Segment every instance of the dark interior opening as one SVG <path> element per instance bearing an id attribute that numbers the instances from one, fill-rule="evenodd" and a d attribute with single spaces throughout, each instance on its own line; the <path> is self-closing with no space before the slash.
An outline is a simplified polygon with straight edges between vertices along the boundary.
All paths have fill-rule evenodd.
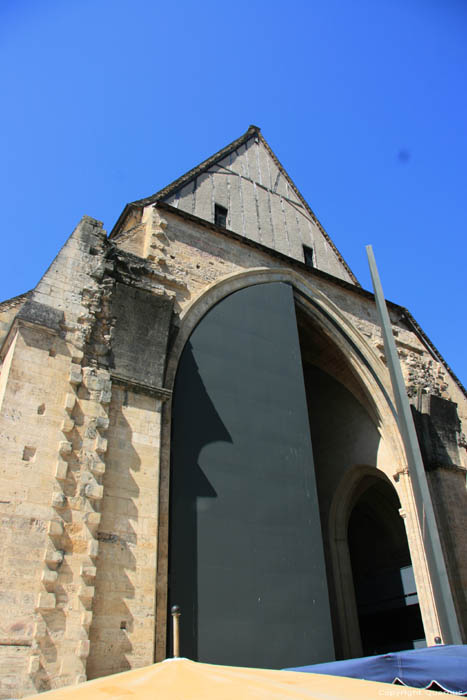
<path id="1" fill-rule="evenodd" d="M 227 227 L 227 221 L 228 209 L 216 203 L 215 206 L 215 225 L 225 228 Z"/>
<path id="2" fill-rule="evenodd" d="M 366 488 L 353 507 L 348 526 L 348 539 L 351 558 L 363 650 L 364 656 L 426 646 L 418 599 L 403 520 L 399 514 L 399 502 L 393 487 L 382 479 L 377 479 Z"/>
<path id="3" fill-rule="evenodd" d="M 312 248 L 308 246 L 304 245 L 303 244 L 304 260 L 305 264 L 309 267 L 314 267 L 314 252 Z"/>

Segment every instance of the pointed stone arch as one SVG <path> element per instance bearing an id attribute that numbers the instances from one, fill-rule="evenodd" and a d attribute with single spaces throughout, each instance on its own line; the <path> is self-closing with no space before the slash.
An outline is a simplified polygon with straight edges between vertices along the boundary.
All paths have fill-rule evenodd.
<path id="1" fill-rule="evenodd" d="M 404 513 L 410 513 L 406 528 L 418 587 L 427 592 L 420 602 L 428 640 L 440 632 L 424 553 L 423 544 L 412 504 L 411 489 L 402 441 L 398 429 L 387 370 L 368 343 L 340 309 L 322 292 L 298 273 L 289 269 L 256 268 L 219 279 L 201 292 L 180 314 L 178 328 L 173 338 L 167 358 L 165 387 L 172 389 L 181 353 L 195 327 L 212 307 L 231 294 L 247 287 L 272 282 L 285 282 L 293 287 L 296 302 L 321 330 L 344 354 L 366 397 L 369 410 L 381 436 L 383 448 L 378 457 L 378 465 L 366 466 L 358 469 L 377 469 L 386 480 L 399 481 L 399 476 L 404 475 L 404 485 L 398 492 Z M 160 480 L 156 618 L 156 660 L 164 659 L 166 650 L 167 600 L 168 505 L 169 500 L 171 410 L 168 402 L 162 415 L 161 438 L 161 475 Z M 357 640 L 358 625 L 352 605 L 352 586 L 347 597 L 340 592 L 340 626 L 347 629 L 342 638 L 346 656 L 356 656 L 362 651 Z M 337 522 L 333 526 L 332 537 L 336 540 Z"/>
<path id="2" fill-rule="evenodd" d="M 348 540 L 348 529 L 349 519 L 353 508 L 362 490 L 362 486 L 366 477 L 383 480 L 393 488 L 392 484 L 385 474 L 373 466 L 367 465 L 354 465 L 345 473 L 337 487 L 331 504 L 328 527 L 328 534 L 331 552 L 333 575 L 333 580 L 338 608 L 337 615 L 341 645 L 341 651 L 343 658 L 350 658 L 362 656 L 363 652 L 359 624 L 353 575 Z"/>

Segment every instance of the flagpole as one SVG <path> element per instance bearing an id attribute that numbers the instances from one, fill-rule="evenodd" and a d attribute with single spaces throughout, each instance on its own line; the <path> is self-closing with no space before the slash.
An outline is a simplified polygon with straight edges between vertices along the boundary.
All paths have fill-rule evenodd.
<path id="1" fill-rule="evenodd" d="M 389 316 L 371 244 L 366 249 L 373 284 L 375 299 L 383 336 L 386 357 L 396 404 L 398 424 L 404 445 L 421 534 L 423 541 L 442 633 L 443 644 L 462 644 L 461 636 L 440 539 L 425 470 L 416 433 L 411 410 L 407 395 Z M 431 640 L 426 640 L 429 646 Z"/>

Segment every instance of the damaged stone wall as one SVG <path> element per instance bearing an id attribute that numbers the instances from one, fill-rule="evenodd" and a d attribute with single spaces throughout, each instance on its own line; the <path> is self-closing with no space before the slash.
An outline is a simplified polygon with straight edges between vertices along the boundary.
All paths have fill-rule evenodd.
<path id="1" fill-rule="evenodd" d="M 94 563 L 97 553 L 95 531 L 100 515 L 102 455 L 105 451 L 106 407 L 111 397 L 107 371 L 83 366 L 84 350 L 90 338 L 103 293 L 100 283 L 103 271 L 99 263 L 107 239 L 100 223 L 85 216 L 36 288 L 28 297 L 11 325 L 2 350 L 12 354 L 2 368 L 2 381 L 5 385 L 0 419 L 1 423 L 4 488 L 3 525 L 9 531 L 16 525 L 17 533 L 9 545 L 3 540 L 4 571 L 5 575 L 1 612 L 6 628 L 26 630 L 21 653 L 16 652 L 16 665 L 0 664 L 9 674 L 2 678 L 2 696 L 20 696 L 85 679 L 85 666 L 89 649 L 88 632 L 92 614 Z M 0 654 L 11 656 L 11 645 L 1 643 Z M 87 460 L 88 453 L 93 456 L 92 465 Z M 90 397 L 93 408 L 87 410 Z M 94 374 L 93 395 L 90 390 Z"/>
<path id="2" fill-rule="evenodd" d="M 252 269 L 293 269 L 316 288 L 354 328 L 377 362 L 384 361 L 384 352 L 372 295 L 248 241 L 222 233 L 163 207 L 148 206 L 120 233 L 108 240 L 100 223 L 85 216 L 35 290 L 8 308 L 0 306 L 4 335 L 0 381 L 0 438 L 2 442 L 2 549 L 0 651 L 0 697 L 16 697 L 151 663 L 165 654 L 165 623 L 157 625 L 156 615 L 165 618 L 168 512 L 167 475 L 161 472 L 161 461 L 170 462 L 168 441 L 160 436 L 170 423 L 170 387 L 165 385 L 165 366 L 182 316 L 203 293 L 221 280 Z M 467 466 L 464 433 L 467 420 L 465 395 L 455 379 L 401 309 L 392 305 L 390 310 L 403 370 L 414 406 L 429 416 L 440 444 L 428 433 L 438 458 L 443 445 L 449 461 L 439 459 L 429 474 L 453 587 L 467 589 L 465 474 Z M 458 611 L 466 617 L 465 603 L 457 595 Z M 387 373 L 380 379 L 391 393 Z"/>
<path id="3" fill-rule="evenodd" d="M 416 402 L 412 406 L 413 415 L 425 467 L 428 473 L 428 480 L 434 506 L 455 603 L 465 640 L 467 636 L 467 595 L 465 583 L 467 572 L 467 546 L 465 534 L 467 530 L 467 470 L 465 466 L 465 456 L 466 452 L 458 412 L 458 405 L 449 399 L 433 393 L 423 393 L 424 388 L 420 386 Z"/>

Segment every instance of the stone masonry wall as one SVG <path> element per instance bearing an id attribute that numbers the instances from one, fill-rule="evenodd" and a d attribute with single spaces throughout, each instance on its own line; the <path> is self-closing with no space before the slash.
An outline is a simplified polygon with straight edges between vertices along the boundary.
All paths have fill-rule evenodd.
<path id="1" fill-rule="evenodd" d="M 33 327 L 24 326 L 18 329 L 0 419 L 0 436 L 2 440 L 1 465 L 1 500 L 2 548 L 0 605 L 1 625 L 0 666 L 3 670 L 1 687 L 2 697 L 15 697 L 20 694 L 38 692 L 34 681 L 39 640 L 45 633 L 44 620 L 40 611 L 47 604 L 51 605 L 55 598 L 40 581 L 49 570 L 53 577 L 62 555 L 51 539 L 56 513 L 53 506 L 55 468 L 59 446 L 64 437 L 61 432 L 69 360 L 62 342 L 52 334 L 42 333 Z M 52 623 L 56 630 L 57 619 Z"/>
<path id="2" fill-rule="evenodd" d="M 98 261 L 105 239 L 101 224 L 86 217 L 74 232 L 41 281 L 22 306 L 10 328 L 3 351 L 10 349 L 2 366 L 3 399 L 1 408 L 2 470 L 4 481 L 3 525 L 8 534 L 2 542 L 5 572 L 0 602 L 3 625 L 0 653 L 7 657 L 0 687 L 1 697 L 16 697 L 85 679 L 85 664 L 89 650 L 88 631 L 92 615 L 94 565 L 98 545 L 93 533 L 100 517 L 98 504 L 103 492 L 99 480 L 103 469 L 101 455 L 105 452 L 106 406 L 110 399 L 110 385 L 103 370 L 83 367 L 83 349 L 90 335 L 98 307 L 91 306 L 103 293 L 98 281 L 103 276 Z M 90 396 L 93 400 L 89 411 L 86 401 Z M 16 665 L 8 664 L 13 654 Z"/>
<path id="3" fill-rule="evenodd" d="M 93 620 L 90 633 L 91 649 L 88 664 L 88 677 L 92 678 L 152 663 L 154 655 L 156 566 L 158 510 L 160 399 L 145 393 L 130 391 L 121 385 L 114 385 L 112 401 L 110 408 L 109 447 L 106 458 L 107 467 L 104 479 L 104 497 L 98 534 L 99 548 Z"/>
<path id="4" fill-rule="evenodd" d="M 164 544 L 168 527 L 167 487 L 160 463 L 169 461 L 167 431 L 170 421 L 170 388 L 164 384 L 166 356 L 180 323 L 180 317 L 209 286 L 232 275 L 257 268 L 286 269 L 295 263 L 151 205 L 128 231 L 108 241 L 100 223 L 85 216 L 37 287 L 5 319 L 0 396 L 2 567 L 0 591 L 0 667 L 0 698 L 15 697 L 150 663 L 165 654 L 164 631 L 156 623 L 156 613 L 164 617 L 167 555 Z M 451 436 L 459 443 L 452 453 L 459 462 L 429 474 L 454 588 L 467 590 L 467 553 L 465 546 L 466 400 L 461 388 L 400 309 L 391 306 L 391 315 L 408 390 L 415 403 L 422 393 L 455 402 L 460 424 Z M 371 296 L 300 266 L 296 270 L 330 300 L 366 343 L 377 360 L 385 361 L 375 306 Z M 465 616 L 465 600 L 457 596 L 458 610 Z M 381 378 L 390 393 L 387 373 Z"/>

